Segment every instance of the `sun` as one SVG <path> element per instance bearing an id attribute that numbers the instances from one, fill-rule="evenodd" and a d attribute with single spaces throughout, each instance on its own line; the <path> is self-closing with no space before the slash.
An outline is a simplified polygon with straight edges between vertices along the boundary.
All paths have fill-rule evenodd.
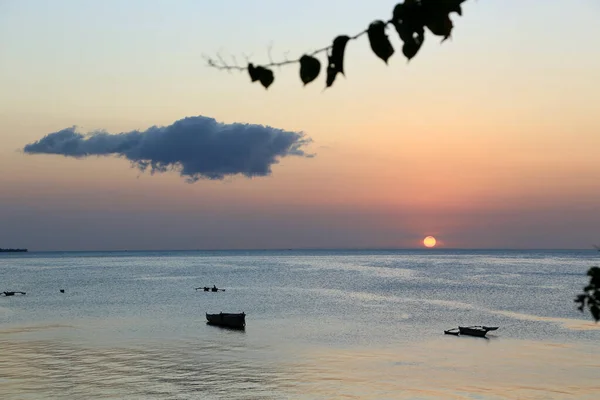
<path id="1" fill-rule="evenodd" d="M 430 248 L 436 247 L 435 246 L 437 242 L 436 239 L 432 236 L 428 236 L 423 239 L 423 243 L 425 247 Z"/>

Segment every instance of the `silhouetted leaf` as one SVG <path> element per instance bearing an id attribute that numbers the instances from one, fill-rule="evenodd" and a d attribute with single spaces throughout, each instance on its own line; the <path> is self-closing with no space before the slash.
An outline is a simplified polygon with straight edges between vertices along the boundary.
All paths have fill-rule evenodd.
<path id="1" fill-rule="evenodd" d="M 331 53 L 328 57 L 327 77 L 326 82 L 326 87 L 330 87 L 333 83 L 338 73 L 344 74 L 344 64 L 343 66 L 344 59 L 345 49 L 347 42 L 351 39 L 345 35 L 341 35 L 334 38 L 332 46 Z"/>
<path id="2" fill-rule="evenodd" d="M 263 67 L 258 67 L 261 68 L 261 71 L 259 79 L 261 84 L 267 89 L 274 81 L 274 75 L 272 71 Z"/>
<path id="3" fill-rule="evenodd" d="M 427 9 L 434 10 L 442 14 L 448 14 L 452 12 L 455 12 L 462 16 L 462 11 L 461 4 L 466 0 L 421 0 L 421 4 L 423 9 Z"/>
<path id="4" fill-rule="evenodd" d="M 257 69 L 261 67 L 256 67 L 251 63 L 249 63 L 247 68 L 252 82 L 259 80 L 260 74 L 259 70 Z"/>
<path id="5" fill-rule="evenodd" d="M 403 3 L 398 4 L 394 7 L 392 22 L 400 38 L 404 43 L 402 48 L 402 52 L 409 61 L 417 54 L 424 41 L 424 16 L 421 3 L 413 0 L 411 1 L 407 0 Z"/>
<path id="6" fill-rule="evenodd" d="M 321 62 L 316 58 L 308 55 L 304 55 L 299 59 L 300 65 L 300 77 L 302 81 L 305 85 L 311 82 L 318 77 L 321 67 Z"/>
<path id="7" fill-rule="evenodd" d="M 462 6 L 461 8 L 462 3 L 467 0 L 447 0 L 443 1 L 447 4 L 446 8 L 448 12 L 448 13 L 453 12 L 455 12 L 461 16 L 462 16 Z"/>
<path id="8" fill-rule="evenodd" d="M 413 38 L 412 39 L 405 41 L 402 48 L 402 51 L 405 57 L 410 61 L 418 52 L 421 47 L 422 43 L 422 42 L 417 39 Z"/>
<path id="9" fill-rule="evenodd" d="M 330 63 L 334 65 L 337 70 L 343 75 L 345 75 L 343 62 L 344 62 L 345 49 L 347 44 L 350 39 L 347 35 L 340 35 L 333 40 Z"/>
<path id="10" fill-rule="evenodd" d="M 446 0 L 447 3 L 449 3 L 448 10 L 450 12 L 455 12 L 460 16 L 462 16 L 462 10 L 461 3 L 465 1 L 466 0 Z"/>
<path id="11" fill-rule="evenodd" d="M 443 15 L 438 15 L 432 16 L 427 19 L 426 27 L 435 35 L 444 37 L 443 41 L 450 37 L 453 27 L 453 23 L 447 14 Z"/>
<path id="12" fill-rule="evenodd" d="M 408 27 L 400 22 L 398 22 L 394 20 L 392 23 L 394 26 L 401 40 L 405 42 L 412 39 L 413 33 Z"/>
<path id="13" fill-rule="evenodd" d="M 337 75 L 338 71 L 335 67 L 332 66 L 331 61 L 329 58 L 330 62 L 327 68 L 326 87 L 330 87 L 334 82 Z"/>
<path id="14" fill-rule="evenodd" d="M 424 23 L 423 12 L 421 5 L 419 2 L 413 0 L 411 1 L 407 0 L 403 3 L 397 4 L 393 11 L 392 22 L 402 41 L 410 40 L 416 35 L 420 35 L 423 30 Z"/>
<path id="15" fill-rule="evenodd" d="M 369 40 L 371 48 L 376 55 L 380 58 L 387 64 L 388 59 L 394 54 L 394 50 L 385 31 L 386 24 L 382 20 L 377 20 L 370 24 L 367 33 Z"/>
<path id="16" fill-rule="evenodd" d="M 272 71 L 264 67 L 260 66 L 255 66 L 251 63 L 249 63 L 247 68 L 252 81 L 252 82 L 259 81 L 266 89 L 273 83 L 274 79 L 274 75 Z"/>
<path id="17" fill-rule="evenodd" d="M 408 29 L 408 25 L 404 25 L 405 14 L 404 9 L 404 4 L 400 3 L 395 6 L 393 13 L 392 22 L 401 40 L 404 41 L 412 35 L 410 29 Z"/>

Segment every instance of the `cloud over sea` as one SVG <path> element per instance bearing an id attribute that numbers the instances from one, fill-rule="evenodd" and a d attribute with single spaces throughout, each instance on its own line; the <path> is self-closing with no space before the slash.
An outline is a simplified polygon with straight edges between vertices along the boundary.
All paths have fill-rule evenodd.
<path id="1" fill-rule="evenodd" d="M 75 126 L 48 134 L 36 142 L 25 145 L 23 151 L 27 154 L 52 154 L 76 158 L 85 158 L 91 156 L 113 156 L 125 158 L 142 171 L 149 171 L 153 174 L 176 171 L 190 183 L 203 179 L 220 180 L 228 176 L 241 175 L 248 177 L 270 176 L 272 166 L 279 162 L 280 158 L 290 156 L 313 157 L 302 149 L 312 141 L 304 133 L 248 123 L 221 123 L 210 117 L 194 116 L 181 119 L 168 126 L 154 126 L 142 131 L 138 130 L 113 134 L 102 130 L 79 134 Z"/>

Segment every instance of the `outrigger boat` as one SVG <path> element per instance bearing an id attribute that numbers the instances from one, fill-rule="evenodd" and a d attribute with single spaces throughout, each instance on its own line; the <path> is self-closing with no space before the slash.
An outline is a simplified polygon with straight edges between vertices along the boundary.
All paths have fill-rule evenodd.
<path id="1" fill-rule="evenodd" d="M 216 286 L 211 287 L 213 288 L 207 287 L 198 287 L 194 289 L 197 290 L 204 289 L 202 290 L 206 292 L 210 291 L 212 292 L 225 291 L 225 289 L 221 289 L 216 287 Z"/>
<path id="2" fill-rule="evenodd" d="M 461 335 L 466 335 L 480 337 L 485 337 L 488 331 L 493 331 L 498 329 L 498 327 L 478 326 L 470 326 L 466 327 L 459 326 L 459 327 L 444 331 L 445 334 L 456 335 L 456 336 Z"/>

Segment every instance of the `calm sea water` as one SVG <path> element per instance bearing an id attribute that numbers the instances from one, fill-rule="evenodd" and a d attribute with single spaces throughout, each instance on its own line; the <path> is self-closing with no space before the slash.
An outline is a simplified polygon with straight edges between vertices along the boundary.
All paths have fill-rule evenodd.
<path id="1" fill-rule="evenodd" d="M 421 398 L 496 399 L 596 398 L 600 392 L 600 328 L 591 322 L 591 315 L 578 312 L 572 299 L 588 281 L 585 273 L 590 266 L 598 264 L 598 252 L 590 251 L 269 251 L 41 253 L 0 254 L 0 290 L 23 290 L 26 296 L 0 297 L 0 398 L 7 399 L 315 399 L 359 398 L 380 399 Z M 247 328 L 243 333 L 205 325 L 205 313 L 220 312 L 247 312 Z M 500 326 L 485 339 L 444 335 L 442 330 L 469 324 Z M 214 285 L 227 289 L 218 293 L 195 291 L 194 287 Z"/>

